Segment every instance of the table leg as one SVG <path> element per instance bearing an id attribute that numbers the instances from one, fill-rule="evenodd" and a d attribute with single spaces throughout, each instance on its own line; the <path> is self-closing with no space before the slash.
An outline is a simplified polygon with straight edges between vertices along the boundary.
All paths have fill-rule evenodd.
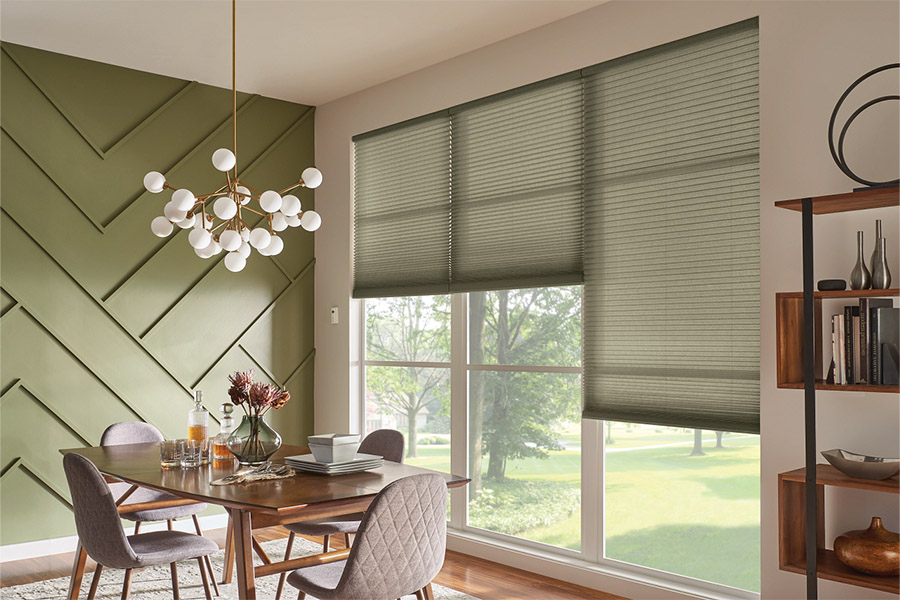
<path id="1" fill-rule="evenodd" d="M 238 590 L 241 600 L 256 600 L 255 577 L 252 556 L 252 541 L 251 512 L 239 509 L 230 509 L 233 525 L 233 539 L 236 558 Z"/>
<path id="2" fill-rule="evenodd" d="M 226 531 L 226 537 L 224 550 L 225 554 L 223 563 L 223 576 L 221 582 L 223 584 L 228 584 L 232 581 L 235 558 L 234 546 L 233 527 L 233 521 L 229 510 L 228 521 Z"/>
<path id="3" fill-rule="evenodd" d="M 79 600 L 81 584 L 83 579 L 87 555 L 79 540 L 76 549 L 74 562 L 72 572 L 70 579 L 70 585 L 67 597 L 68 600 Z"/>

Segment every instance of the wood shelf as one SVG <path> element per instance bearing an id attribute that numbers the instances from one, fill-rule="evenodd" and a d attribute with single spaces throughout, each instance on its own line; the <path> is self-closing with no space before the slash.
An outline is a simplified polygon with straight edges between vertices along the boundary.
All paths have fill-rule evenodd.
<path id="1" fill-rule="evenodd" d="M 895 594 L 900 593 L 900 587 L 898 577 L 886 576 L 882 577 L 865 574 L 854 570 L 840 562 L 833 551 L 819 548 L 817 552 L 817 573 L 819 578 L 882 591 Z M 805 560 L 782 565 L 781 570 L 802 574 L 806 574 Z"/>
<path id="2" fill-rule="evenodd" d="M 829 214 L 896 206 L 900 206 L 900 188 L 896 187 L 884 188 L 865 189 L 860 191 L 816 197 L 811 198 L 813 206 L 813 214 Z M 802 199 L 783 200 L 775 202 L 775 206 L 796 211 L 802 211 Z"/>
<path id="3" fill-rule="evenodd" d="M 813 296 L 817 299 L 839 299 L 844 298 L 853 299 L 867 297 L 900 297 L 900 289 L 895 288 L 875 290 L 873 289 L 861 290 L 818 291 L 814 291 Z M 799 292 L 778 292 L 775 297 L 794 298 L 803 298 L 803 291 Z"/>
<path id="4" fill-rule="evenodd" d="M 848 385 L 829 384 L 821 380 L 816 380 L 815 389 L 826 391 L 840 391 L 849 392 L 900 393 L 900 386 L 890 385 L 846 384 Z M 805 387 L 803 382 L 784 382 L 776 384 L 779 389 L 796 389 L 801 390 Z"/>
<path id="5" fill-rule="evenodd" d="M 816 470 L 817 509 L 817 573 L 820 578 L 896 594 L 900 593 L 900 578 L 872 576 L 854 570 L 840 562 L 832 550 L 824 548 L 824 486 L 831 486 L 887 493 L 900 494 L 900 481 L 896 476 L 886 480 L 871 480 L 848 477 L 829 464 L 818 464 Z M 805 545 L 805 468 L 778 474 L 779 526 L 779 566 L 781 570 L 802 574 L 806 574 Z"/>

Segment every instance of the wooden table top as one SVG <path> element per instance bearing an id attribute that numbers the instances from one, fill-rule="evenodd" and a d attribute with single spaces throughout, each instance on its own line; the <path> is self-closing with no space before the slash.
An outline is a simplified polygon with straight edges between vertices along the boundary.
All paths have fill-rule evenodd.
<path id="1" fill-rule="evenodd" d="M 229 507 L 276 515 L 282 515 L 325 504 L 333 504 L 366 498 L 370 500 L 388 484 L 401 478 L 422 473 L 438 473 L 444 477 L 449 487 L 458 487 L 470 482 L 467 478 L 385 460 L 384 467 L 368 471 L 330 476 L 301 472 L 290 478 L 232 485 L 213 486 L 209 483 L 239 470 L 237 461 L 219 462 L 192 469 L 161 469 L 159 461 L 159 444 L 132 444 L 68 449 L 60 450 L 63 454 L 71 452 L 84 456 L 93 462 L 101 472 L 124 481 L 179 496 Z M 284 457 L 309 453 L 308 447 L 284 445 L 271 459 L 273 463 L 284 463 Z"/>

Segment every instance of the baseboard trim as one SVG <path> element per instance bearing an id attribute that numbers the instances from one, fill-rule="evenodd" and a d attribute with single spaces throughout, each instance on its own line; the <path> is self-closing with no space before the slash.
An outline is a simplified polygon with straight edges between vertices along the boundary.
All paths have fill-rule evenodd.
<path id="1" fill-rule="evenodd" d="M 74 551 L 77 544 L 77 535 L 64 537 L 0 546 L 0 564 L 13 561 L 65 553 Z M 203 530 L 222 528 L 227 526 L 227 514 L 219 514 L 199 517 L 199 521 Z M 174 523 L 174 530 L 196 533 L 192 519 L 183 519 Z M 158 531 L 166 529 L 166 522 L 159 522 L 142 525 L 141 532 L 147 532 Z M 133 533 L 133 527 L 126 527 L 125 531 L 128 536 Z"/>

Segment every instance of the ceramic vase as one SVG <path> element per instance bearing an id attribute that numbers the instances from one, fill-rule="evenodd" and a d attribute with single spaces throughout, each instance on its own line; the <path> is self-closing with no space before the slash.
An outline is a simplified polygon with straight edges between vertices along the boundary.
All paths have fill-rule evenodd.
<path id="1" fill-rule="evenodd" d="M 897 576 L 900 572 L 900 534 L 885 529 L 879 517 L 873 517 L 870 526 L 867 530 L 856 530 L 847 532 L 837 537 L 834 542 L 834 553 L 841 562 L 854 569 L 871 575 L 884 576 Z"/>
<path id="2" fill-rule="evenodd" d="M 855 290 L 868 289 L 871 285 L 871 276 L 864 259 L 863 254 L 863 232 L 858 230 L 857 235 L 858 256 L 856 264 L 851 272 L 849 281 L 851 289 Z"/>
<path id="3" fill-rule="evenodd" d="M 872 289 L 889 289 L 891 282 L 891 274 L 887 264 L 886 249 L 886 239 L 881 237 L 876 240 L 876 248 L 873 257 L 873 262 L 871 275 L 872 277 Z"/>

